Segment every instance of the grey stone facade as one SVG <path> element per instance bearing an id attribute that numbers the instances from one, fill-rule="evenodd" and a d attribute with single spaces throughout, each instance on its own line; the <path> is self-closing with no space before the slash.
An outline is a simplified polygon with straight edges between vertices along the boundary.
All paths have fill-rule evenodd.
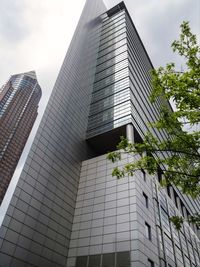
<path id="1" fill-rule="evenodd" d="M 105 155 L 82 162 L 82 166 L 78 192 L 74 219 L 73 223 L 67 267 L 75 267 L 76 257 L 86 255 L 93 255 L 124 252 L 130 252 L 131 265 L 119 265 L 127 267 L 130 266 L 134 267 L 147 266 L 148 259 L 152 260 L 156 266 L 159 266 L 158 247 L 156 232 L 156 222 L 154 214 L 153 191 L 153 180 L 146 174 L 144 180 L 144 173 L 138 171 L 134 177 L 127 177 L 118 180 L 111 175 L 113 167 L 112 163 L 107 161 Z M 151 228 L 151 241 L 146 237 L 145 226 L 145 221 Z M 126 156 L 119 163 L 114 165 L 122 166 L 130 159 Z M 148 199 L 148 209 L 146 206 L 143 197 L 144 191 Z"/>
<path id="2" fill-rule="evenodd" d="M 170 222 L 169 217 L 175 215 L 181 215 L 180 211 L 175 205 L 171 195 L 169 196 L 167 190 L 160 187 L 157 177 L 153 177 L 142 171 L 137 171 L 133 177 L 128 177 L 118 180 L 111 175 L 114 166 L 122 167 L 125 163 L 134 161 L 132 157 L 124 156 L 122 160 L 114 165 L 107 160 L 105 155 L 82 162 L 82 165 L 75 211 L 68 257 L 67 267 L 75 267 L 78 257 L 82 260 L 86 259 L 89 265 L 85 264 L 79 265 L 83 267 L 90 266 L 90 258 L 95 255 L 99 262 L 103 262 L 104 255 L 114 256 L 116 264 L 106 266 L 142 267 L 155 266 L 173 266 L 200 266 L 199 253 L 200 253 L 199 240 L 194 230 L 186 223 L 179 233 Z M 130 264 L 117 265 L 117 259 L 116 254 L 121 252 L 129 252 L 130 258 Z M 96 266 L 105 266 L 96 263 Z M 99 259 L 96 256 L 101 255 Z"/>

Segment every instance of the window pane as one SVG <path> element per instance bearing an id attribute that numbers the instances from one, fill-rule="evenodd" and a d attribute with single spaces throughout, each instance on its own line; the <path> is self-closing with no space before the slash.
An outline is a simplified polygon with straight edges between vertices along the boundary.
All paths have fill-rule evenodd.
<path id="1" fill-rule="evenodd" d="M 115 255 L 114 253 L 110 253 L 108 254 L 104 254 L 103 257 L 102 267 L 115 267 Z"/>
<path id="2" fill-rule="evenodd" d="M 144 193 L 143 192 L 144 203 L 146 207 L 147 209 L 148 207 L 148 198 L 146 194 Z"/>
<path id="3" fill-rule="evenodd" d="M 146 183 L 146 174 L 144 170 L 141 170 L 143 177 L 143 179 Z"/>
<path id="4" fill-rule="evenodd" d="M 152 260 L 148 259 L 148 267 L 154 267 L 154 262 Z"/>
<path id="5" fill-rule="evenodd" d="M 89 266 L 87 267 L 100 267 L 100 265 L 101 255 L 92 255 L 90 256 L 89 257 Z"/>
<path id="6" fill-rule="evenodd" d="M 150 241 L 151 239 L 151 229 L 149 224 L 145 222 L 145 228 L 146 236 Z"/>
<path id="7" fill-rule="evenodd" d="M 79 256 L 81 257 L 77 257 L 76 263 L 76 267 L 87 267 L 87 256 Z"/>
<path id="8" fill-rule="evenodd" d="M 130 256 L 129 252 L 118 252 L 117 255 L 117 267 L 130 267 Z"/>

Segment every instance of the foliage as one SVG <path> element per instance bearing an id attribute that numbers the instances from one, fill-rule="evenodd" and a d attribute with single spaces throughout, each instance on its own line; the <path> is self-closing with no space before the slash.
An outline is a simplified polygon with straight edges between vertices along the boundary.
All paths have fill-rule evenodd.
<path id="1" fill-rule="evenodd" d="M 175 226 L 177 230 L 180 230 L 184 221 L 183 217 L 176 216 L 172 216 L 170 219 L 170 220 Z M 195 214 L 191 216 L 188 216 L 188 218 L 187 222 L 189 223 L 196 224 L 199 228 L 200 226 L 200 214 Z"/>
<path id="2" fill-rule="evenodd" d="M 200 197 L 200 131 L 192 129 L 199 125 L 200 121 L 200 47 L 198 46 L 196 36 L 192 34 L 188 22 L 184 22 L 180 25 L 181 29 L 180 40 L 172 42 L 172 49 L 185 59 L 185 63 L 187 70 L 183 72 L 176 72 L 174 63 L 167 64 L 165 68 L 161 67 L 152 71 L 152 88 L 151 101 L 163 103 L 160 112 L 160 116 L 157 121 L 149 126 L 167 134 L 168 138 L 164 140 L 160 140 L 153 135 L 150 130 L 146 135 L 142 143 L 138 143 L 132 144 L 126 139 L 122 137 L 121 141 L 117 147 L 121 151 L 112 152 L 108 154 L 108 158 L 113 162 L 121 159 L 121 154 L 126 153 L 135 155 L 136 154 L 140 155 L 139 160 L 125 165 L 122 169 L 115 168 L 112 173 L 119 178 L 123 177 L 127 174 L 132 176 L 137 169 L 146 169 L 149 174 L 156 174 L 159 168 L 162 173 L 162 185 L 173 184 L 182 190 L 182 192 L 195 198 Z M 171 220 L 176 224 L 179 229 L 182 223 L 182 219 L 176 216 Z M 200 217 L 198 214 L 188 219 L 200 225 Z M 168 102 L 170 99 L 175 107 L 175 111 L 173 113 Z"/>
<path id="3" fill-rule="evenodd" d="M 183 222 L 184 221 L 182 217 L 174 216 L 170 218 L 170 221 L 175 225 L 177 230 L 180 230 L 182 226 Z"/>

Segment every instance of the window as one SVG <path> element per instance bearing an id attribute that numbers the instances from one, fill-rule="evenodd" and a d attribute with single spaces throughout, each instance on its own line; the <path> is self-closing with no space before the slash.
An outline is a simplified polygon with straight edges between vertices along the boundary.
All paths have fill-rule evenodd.
<path id="1" fill-rule="evenodd" d="M 145 229 L 146 239 L 147 237 L 150 241 L 151 239 L 151 228 L 149 224 L 145 222 Z"/>
<path id="2" fill-rule="evenodd" d="M 89 263 L 88 267 L 100 267 L 101 257 L 101 255 L 92 255 L 90 256 L 89 257 Z"/>
<path id="3" fill-rule="evenodd" d="M 102 263 L 102 267 L 115 267 L 115 253 L 107 253 L 109 254 L 104 254 L 103 256 Z"/>
<path id="4" fill-rule="evenodd" d="M 163 174 L 161 169 L 159 167 L 158 169 L 157 175 L 158 177 L 158 181 L 161 182 L 162 180 L 162 176 Z"/>
<path id="5" fill-rule="evenodd" d="M 75 267 L 118 267 L 130 267 L 130 255 L 129 251 L 126 251 L 124 252 L 110 253 L 94 255 L 86 256 L 81 256 L 77 257 Z"/>
<path id="6" fill-rule="evenodd" d="M 146 183 L 146 172 L 142 169 L 141 171 L 143 175 L 143 179 Z"/>
<path id="7" fill-rule="evenodd" d="M 150 267 L 154 267 L 154 262 L 152 260 L 148 259 L 148 265 L 146 266 Z"/>
<path id="8" fill-rule="evenodd" d="M 147 209 L 149 206 L 148 199 L 147 195 L 143 192 L 143 195 L 144 203 Z"/>
<path id="9" fill-rule="evenodd" d="M 117 255 L 117 263 L 116 267 L 130 267 L 130 256 L 129 252 L 118 252 Z"/>
<path id="10" fill-rule="evenodd" d="M 77 257 L 76 263 L 76 267 L 87 267 L 87 256 L 79 256 L 81 257 Z"/>
<path id="11" fill-rule="evenodd" d="M 167 185 L 166 189 L 167 187 L 167 193 L 170 198 L 171 198 L 171 191 L 170 193 L 171 188 L 170 190 L 171 186 L 169 185 Z"/>

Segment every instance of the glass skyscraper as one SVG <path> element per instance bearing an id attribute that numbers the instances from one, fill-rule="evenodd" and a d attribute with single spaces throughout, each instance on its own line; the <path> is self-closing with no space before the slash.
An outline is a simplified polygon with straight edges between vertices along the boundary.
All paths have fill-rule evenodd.
<path id="1" fill-rule="evenodd" d="M 37 81 L 36 75 L 34 71 L 13 75 L 12 75 L 8 81 L 0 90 L 0 204 L 1 204 L 11 179 L 16 167 L 33 125 L 37 116 L 38 103 L 41 97 L 41 89 Z"/>
<path id="2" fill-rule="evenodd" d="M 0 230 L 1 245 L 0 254 L 2 266 L 9 267 L 24 266 L 51 267 L 121 267 L 200 266 L 198 230 L 196 226 L 185 223 L 181 231 L 177 232 L 168 217 L 177 214 L 185 217 L 199 211 L 199 202 L 182 195 L 178 189 L 172 186 L 162 190 L 159 185 L 159 177 L 153 177 L 140 170 L 133 176 L 118 180 L 110 174 L 115 165 L 106 160 L 105 152 L 114 150 L 122 134 L 134 142 L 140 142 L 148 128 L 148 123 L 158 119 L 161 102 L 150 103 L 149 96 L 151 91 L 150 80 L 150 71 L 153 67 L 123 1 L 108 11 L 101 0 L 87 0 L 84 9 L 45 112 L 28 157 Z M 167 138 L 166 133 L 151 129 L 156 136 L 161 139 Z M 127 155 L 118 163 L 119 167 L 134 159 Z"/>

